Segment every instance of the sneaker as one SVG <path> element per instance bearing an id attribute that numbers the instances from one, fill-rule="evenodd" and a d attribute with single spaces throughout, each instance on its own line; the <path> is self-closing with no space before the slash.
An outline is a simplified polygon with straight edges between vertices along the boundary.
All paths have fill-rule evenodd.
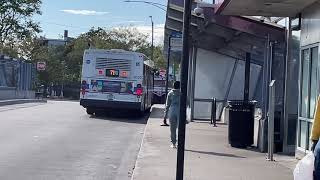
<path id="1" fill-rule="evenodd" d="M 177 148 L 175 144 L 172 144 L 171 147 L 172 148 L 176 149 Z"/>

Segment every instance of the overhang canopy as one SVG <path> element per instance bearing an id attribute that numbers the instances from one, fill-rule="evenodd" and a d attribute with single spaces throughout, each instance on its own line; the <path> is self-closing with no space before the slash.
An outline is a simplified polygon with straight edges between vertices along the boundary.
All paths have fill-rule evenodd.
<path id="1" fill-rule="evenodd" d="M 239 59 L 245 59 L 245 54 L 249 51 L 252 55 L 252 59 L 257 60 L 256 64 L 263 64 L 265 56 L 264 55 L 266 44 L 268 36 L 270 41 L 276 41 L 281 44 L 285 41 L 285 29 L 279 25 L 273 24 L 273 25 L 262 22 L 254 18 L 250 18 L 234 16 L 227 16 L 215 15 L 214 8 L 205 8 L 203 16 L 192 15 L 190 32 L 192 37 L 192 45 L 207 50 L 212 51 Z M 168 47 L 168 42 L 170 35 L 176 32 L 182 32 L 183 20 L 183 0 L 169 0 L 168 5 L 167 16 L 165 28 L 165 38 L 164 45 L 166 55 Z M 195 3 L 192 7 L 196 7 Z"/>
<path id="2" fill-rule="evenodd" d="M 298 15 L 302 10 L 313 3 L 318 0 L 224 0 L 217 11 L 217 13 L 224 15 L 228 15 L 251 16 L 263 16 L 272 17 L 270 16 L 277 17 L 294 17 Z"/>

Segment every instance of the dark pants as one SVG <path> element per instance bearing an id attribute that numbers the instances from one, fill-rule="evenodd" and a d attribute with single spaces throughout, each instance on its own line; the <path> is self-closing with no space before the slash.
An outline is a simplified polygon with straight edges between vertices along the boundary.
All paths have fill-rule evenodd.
<path id="1" fill-rule="evenodd" d="M 314 150 L 315 160 L 314 169 L 315 167 L 314 172 L 314 180 L 320 180 L 320 142 L 319 140 Z"/>

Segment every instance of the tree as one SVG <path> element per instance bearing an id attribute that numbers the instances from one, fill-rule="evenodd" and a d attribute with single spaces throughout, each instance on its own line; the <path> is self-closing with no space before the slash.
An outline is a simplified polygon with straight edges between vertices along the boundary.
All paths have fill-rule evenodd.
<path id="1" fill-rule="evenodd" d="M 68 42 L 66 46 L 49 46 L 44 43 L 44 39 L 30 36 L 26 38 L 20 43 L 18 45 L 16 49 L 20 56 L 21 57 L 34 63 L 41 61 L 42 62 L 46 62 L 47 66 L 46 71 L 38 73 L 39 83 L 43 84 L 58 83 L 56 84 L 73 85 L 75 86 L 80 84 L 81 72 L 81 68 L 83 60 L 83 54 L 85 50 L 91 47 L 102 49 L 121 49 L 140 52 L 150 56 L 151 50 L 150 43 L 147 42 L 147 36 L 138 32 L 135 28 L 128 27 L 130 28 L 104 29 L 100 28 L 92 29 L 73 40 Z M 163 47 L 159 46 L 155 46 L 154 51 L 154 60 L 157 69 L 165 68 L 166 65 L 163 54 Z"/>
<path id="2" fill-rule="evenodd" d="M 104 49 L 122 49 L 132 51 L 137 51 L 142 50 L 151 45 L 147 42 L 147 36 L 139 32 L 136 28 L 130 27 L 122 27 L 120 28 L 116 28 L 109 30 L 104 29 L 100 28 L 94 29 L 93 28 L 88 32 L 83 34 L 78 38 L 77 39 L 81 41 L 85 41 L 95 48 Z"/>
<path id="3" fill-rule="evenodd" d="M 32 17 L 37 14 L 40 15 L 41 13 L 40 9 L 41 7 L 41 0 L 1 0 L 0 3 L 0 44 L 2 47 L 9 43 L 9 42 L 22 40 L 36 33 L 40 32 L 39 24 L 33 21 Z"/>
<path id="4" fill-rule="evenodd" d="M 19 56 L 18 49 L 12 44 L 8 44 L 5 46 L 1 46 L 0 44 L 0 54 L 5 54 L 7 56 L 14 58 L 18 58 Z"/>
<path id="5" fill-rule="evenodd" d="M 154 56 L 155 68 L 160 69 L 165 69 L 167 65 L 163 52 L 163 47 L 161 46 L 155 46 L 154 51 Z"/>
<path id="6" fill-rule="evenodd" d="M 124 27 L 108 30 L 100 28 L 94 29 L 93 28 L 88 32 L 81 35 L 66 46 L 65 53 L 65 60 L 64 58 L 65 66 L 65 81 L 72 82 L 76 82 L 80 81 L 81 72 L 81 68 L 84 50 L 90 47 L 101 49 L 122 49 L 130 51 L 135 51 L 143 53 L 147 55 L 147 56 L 151 54 L 151 47 L 147 40 L 147 36 L 137 31 L 137 29 L 130 27 Z M 163 54 L 163 47 L 157 45 L 154 49 L 154 58 L 155 64 L 157 69 L 164 68 L 166 65 Z"/>

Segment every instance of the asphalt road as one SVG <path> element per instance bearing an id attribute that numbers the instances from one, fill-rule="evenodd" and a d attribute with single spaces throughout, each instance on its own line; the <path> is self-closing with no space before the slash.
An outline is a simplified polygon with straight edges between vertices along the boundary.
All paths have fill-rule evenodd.
<path id="1" fill-rule="evenodd" d="M 133 117 L 124 113 L 119 113 L 115 116 L 109 116 L 92 117 L 86 114 L 84 109 L 80 106 L 78 102 L 64 102 L 50 101 L 46 104 L 26 104 L 0 107 L 0 180 L 101 180 L 130 180 L 141 142 L 147 117 Z"/>

